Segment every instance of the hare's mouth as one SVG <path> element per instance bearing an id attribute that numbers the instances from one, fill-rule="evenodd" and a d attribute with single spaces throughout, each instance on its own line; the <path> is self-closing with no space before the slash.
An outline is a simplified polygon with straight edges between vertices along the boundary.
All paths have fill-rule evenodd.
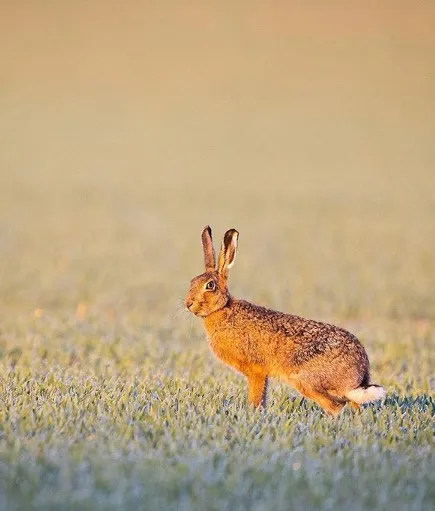
<path id="1" fill-rule="evenodd" d="M 199 317 L 203 317 L 207 315 L 207 313 L 199 307 L 197 308 L 196 308 L 193 307 L 188 310 L 196 316 Z"/>
<path id="2" fill-rule="evenodd" d="M 201 305 L 193 302 L 194 301 L 186 301 L 185 304 L 187 310 L 196 316 L 202 316 L 204 315 L 204 311 L 202 309 Z"/>

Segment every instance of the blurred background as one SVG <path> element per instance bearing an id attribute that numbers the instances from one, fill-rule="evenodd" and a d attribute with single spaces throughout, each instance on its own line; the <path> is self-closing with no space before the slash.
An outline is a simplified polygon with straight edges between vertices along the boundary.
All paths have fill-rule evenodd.
<path id="1" fill-rule="evenodd" d="M 234 292 L 277 308 L 330 319 L 404 316 L 424 320 L 434 317 L 435 143 L 435 7 L 432 0 L 375 2 L 261 1 L 248 2 L 150 1 L 4 2 L 0 5 L 0 269 L 2 315 L 53 314 L 136 315 L 142 323 L 172 322 L 178 299 L 183 297 L 190 278 L 202 270 L 200 231 L 209 222 L 218 238 L 231 226 L 241 230 L 239 257 L 233 272 Z"/>

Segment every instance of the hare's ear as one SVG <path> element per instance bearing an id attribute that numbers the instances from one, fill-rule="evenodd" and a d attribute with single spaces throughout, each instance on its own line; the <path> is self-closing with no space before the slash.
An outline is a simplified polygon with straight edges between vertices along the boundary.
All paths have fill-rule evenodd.
<path id="1" fill-rule="evenodd" d="M 224 276 L 227 276 L 228 270 L 233 265 L 235 258 L 237 249 L 238 239 L 239 234 L 237 230 L 231 229 L 225 233 L 220 252 L 218 262 L 218 272 Z"/>
<path id="2" fill-rule="evenodd" d="M 211 271 L 215 270 L 216 262 L 215 258 L 215 254 L 212 239 L 212 232 L 210 226 L 206 226 L 202 232 L 202 242 L 204 254 L 204 259 L 205 267 L 206 271 Z"/>

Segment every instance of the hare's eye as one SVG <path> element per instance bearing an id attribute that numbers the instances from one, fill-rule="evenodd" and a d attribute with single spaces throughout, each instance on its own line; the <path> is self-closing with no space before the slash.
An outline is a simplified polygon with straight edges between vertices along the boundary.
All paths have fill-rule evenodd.
<path id="1" fill-rule="evenodd" d="M 213 280 L 211 280 L 207 282 L 205 288 L 207 290 L 214 291 L 216 287 L 215 281 Z"/>

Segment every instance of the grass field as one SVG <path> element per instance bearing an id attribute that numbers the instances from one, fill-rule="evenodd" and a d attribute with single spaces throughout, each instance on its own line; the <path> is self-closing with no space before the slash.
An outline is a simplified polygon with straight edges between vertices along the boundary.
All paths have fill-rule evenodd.
<path id="1" fill-rule="evenodd" d="M 379 13 L 337 18 L 354 36 L 324 27 L 322 15 L 332 24 L 341 9 L 315 11 L 316 37 L 309 35 L 311 13 L 302 8 L 301 23 L 292 21 L 296 36 L 288 41 L 280 36 L 285 16 L 260 17 L 278 25 L 248 24 L 242 10 L 234 12 L 234 24 L 219 10 L 209 15 L 191 10 L 192 28 L 186 38 L 176 31 L 181 13 L 167 17 L 158 30 L 141 30 L 147 18 L 126 8 L 119 31 L 108 10 L 97 12 L 102 33 L 95 32 L 95 13 L 49 8 L 58 25 L 42 24 L 43 8 L 0 27 L 6 80 L 0 96 L 0 510 L 282 510 L 427 511 L 435 509 L 435 233 L 434 70 L 435 40 L 429 26 L 429 3 L 421 2 L 421 18 L 410 16 L 403 2 L 384 35 Z M 387 399 L 356 412 L 346 408 L 337 419 L 328 418 L 318 407 L 278 381 L 271 384 L 268 410 L 260 413 L 246 408 L 244 379 L 219 363 L 209 352 L 201 324 L 183 310 L 182 303 L 191 278 L 202 270 L 200 231 L 207 222 L 213 226 L 216 245 L 225 230 L 234 226 L 240 231 L 239 252 L 229 280 L 233 294 L 273 308 L 339 324 L 359 336 L 371 359 L 373 380 L 387 388 Z M 139 48 L 162 37 L 166 45 L 152 45 L 155 61 Z M 219 20 L 216 30 L 206 29 L 197 36 L 195 30 L 214 17 Z M 12 20 L 20 8 L 11 4 L 0 18 Z M 86 18 L 77 36 L 70 26 Z M 366 36 L 364 22 L 376 32 Z"/>
<path id="2" fill-rule="evenodd" d="M 220 198 L 193 194 L 186 212 L 180 204 L 191 186 L 168 192 L 161 204 L 151 196 L 157 188 L 138 187 L 113 175 L 102 184 L 91 177 L 85 183 L 69 178 L 49 197 L 41 180 L 30 185 L 16 177 L 5 179 L 1 192 L 2 214 L 0 408 L 0 503 L 2 509 L 357 509 L 432 510 L 435 496 L 434 415 L 435 326 L 433 252 L 431 204 L 417 199 L 404 199 L 397 193 L 372 204 L 360 193 L 347 200 L 312 188 L 302 199 L 289 190 L 286 199 L 276 203 L 277 192 L 263 194 L 261 211 L 247 203 L 256 199 L 256 185 L 246 186 L 242 203 L 220 209 Z M 347 409 L 337 420 L 326 417 L 317 407 L 278 382 L 271 387 L 269 410 L 260 414 L 246 409 L 244 381 L 210 356 L 199 322 L 182 311 L 180 302 L 193 275 L 203 269 L 199 235 L 204 222 L 217 217 L 216 232 L 232 226 L 231 212 L 241 225 L 240 250 L 231 278 L 234 293 L 273 307 L 339 323 L 359 335 L 372 359 L 374 380 L 384 385 L 389 393 L 386 402 L 369 406 L 357 414 Z M 83 196 L 85 184 L 94 195 L 91 199 Z"/>

